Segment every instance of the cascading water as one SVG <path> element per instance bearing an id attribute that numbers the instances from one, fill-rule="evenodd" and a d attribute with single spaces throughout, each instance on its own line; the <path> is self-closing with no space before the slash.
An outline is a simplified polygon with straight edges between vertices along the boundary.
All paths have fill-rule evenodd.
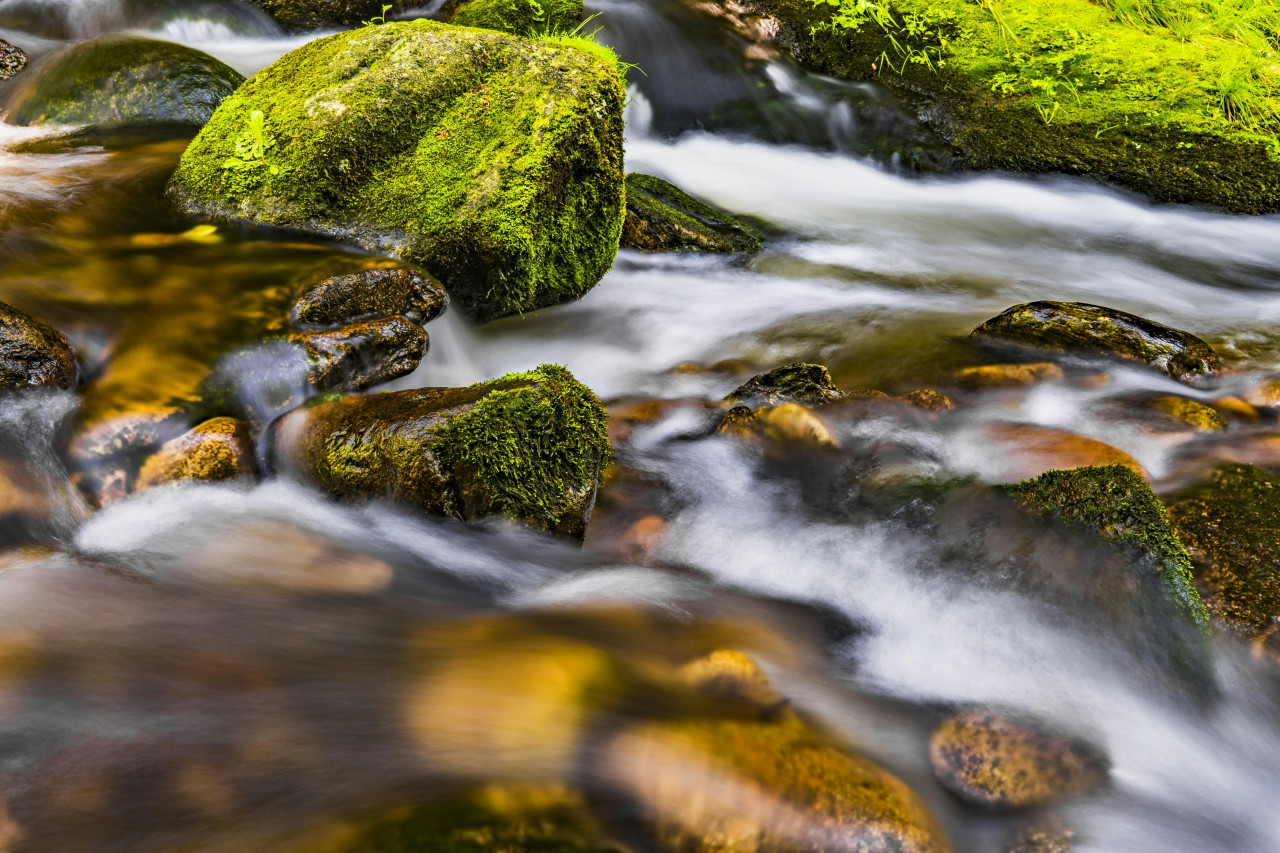
<path id="1" fill-rule="evenodd" d="M 823 472 L 780 466 L 707 433 L 705 406 L 741 383 L 741 369 L 802 359 L 827 363 L 841 386 L 899 393 L 939 383 L 964 361 L 958 337 L 1011 304 L 1037 299 L 1096 301 L 1201 334 L 1238 368 L 1215 394 L 1244 392 L 1259 373 L 1280 367 L 1280 221 L 1160 206 L 1079 180 L 905 175 L 937 164 L 914 119 L 881 90 L 811 76 L 777 56 L 767 56 L 690 2 L 595 3 L 601 38 L 644 72 L 632 75 L 626 166 L 667 178 L 699 197 L 755 219 L 768 234 L 764 251 L 750 260 L 621 251 L 611 273 L 579 302 L 475 328 L 456 311 L 429 325 L 430 355 L 390 389 L 462 385 L 547 362 L 562 363 L 604 399 L 659 398 L 662 415 L 635 426 L 619 460 L 638 479 L 655 482 L 668 531 L 659 548 L 634 561 L 589 532 L 584 552 L 523 531 L 418 518 L 391 508 L 341 506 L 281 475 L 253 488 L 190 486 L 138 494 L 90 516 L 53 448 L 76 404 L 69 393 L 0 403 L 0 462 L 21 466 L 33 493 L 56 508 L 42 547 L 6 553 L 0 581 L 0 661 L 7 679 L 28 659 L 52 660 L 32 696 L 0 689 L 0 764 L 12 788 L 0 792 L 0 850 L 277 850 L 296 828 L 351 809 L 452 789 L 492 769 L 495 780 L 538 778 L 550 747 L 524 739 L 520 672 L 504 669 L 453 709 L 431 706 L 446 729 L 468 713 L 513 729 L 447 743 L 423 760 L 390 721 L 426 673 L 489 660 L 459 637 L 500 613 L 519 623 L 523 643 L 591 643 L 641 671 L 649 653 L 709 623 L 727 635 L 790 620 L 796 602 L 836 627 L 820 652 L 761 641 L 756 649 L 780 688 L 922 791 L 961 851 L 997 850 L 1011 826 L 929 793 L 924 731 L 940 709 L 976 703 L 1029 711 L 1099 742 L 1113 762 L 1106 790 L 1058 809 L 1080 833 L 1077 850 L 1267 853 L 1280 849 L 1280 691 L 1242 645 L 1215 638 L 1216 696 L 1196 702 L 1101 626 L 1065 617 L 1019 591 L 957 579 L 938 555 L 931 506 L 878 514 L 847 511 Z M 294 285 L 299 270 L 342 271 L 363 258 L 336 244 L 228 227 L 203 236 L 162 206 L 158 189 L 183 147 L 166 138 L 60 144 L 56 131 L 0 126 L 0 299 L 56 319 L 82 350 L 82 368 L 96 376 L 137 337 L 186 334 L 232 303 L 244 318 Z M 1115 405 L 1143 393 L 1210 398 L 1149 370 L 1090 365 L 1106 382 L 1060 381 L 985 397 L 982 404 L 937 420 L 870 416 L 832 424 L 845 466 L 878 453 L 899 453 L 913 474 L 1003 483 L 1017 467 L 987 430 L 1012 424 L 1067 430 L 1117 446 L 1138 461 L 1161 491 L 1179 482 L 1203 455 L 1237 453 L 1268 426 L 1247 424 L 1222 446 L 1114 417 Z M 58 1 L 36 26 L 29 1 L 0 0 L 0 37 L 30 36 L 37 56 L 116 30 L 194 45 L 249 75 L 318 34 L 284 35 L 264 16 L 236 4 Z M 609 615 L 624 603 L 671 620 L 660 628 Z M 71 778 L 61 800 L 41 792 L 42 773 Z M 571 624 L 539 615 L 576 606 L 593 614 Z M 627 720 L 668 713 L 656 701 L 620 712 Z M 41 826 L 20 826 L 21 807 L 47 818 Z M 162 384 L 142 364 L 129 381 Z"/>

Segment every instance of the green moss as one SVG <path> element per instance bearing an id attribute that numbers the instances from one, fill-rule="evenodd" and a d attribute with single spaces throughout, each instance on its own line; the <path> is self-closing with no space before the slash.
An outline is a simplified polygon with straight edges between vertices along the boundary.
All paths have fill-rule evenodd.
<path id="1" fill-rule="evenodd" d="M 59 124 L 94 124 L 102 126 L 149 122 L 201 125 L 207 121 L 219 104 L 245 80 L 231 67 L 191 47 L 145 38 L 112 36 L 74 46 L 56 57 L 32 82 L 12 112 L 11 121 L 20 125 Z"/>
<path id="2" fill-rule="evenodd" d="M 246 0 L 273 17 L 287 29 L 295 31 L 335 26 L 353 26 L 372 20 L 381 14 L 382 5 L 392 6 L 388 14 L 420 5 L 413 0 Z"/>
<path id="3" fill-rule="evenodd" d="M 649 175 L 633 173 L 627 176 L 627 215 L 624 223 L 621 241 L 622 247 L 646 251 L 697 251 L 731 253 L 752 253 L 760 250 L 761 242 L 749 226 L 730 214 L 712 207 L 694 198 L 670 183 Z"/>
<path id="4" fill-rule="evenodd" d="M 784 36 L 800 59 L 826 72 L 855 79 L 882 79 L 919 103 L 922 116 L 957 147 L 970 167 L 1093 175 L 1146 193 L 1160 201 L 1211 203 L 1236 212 L 1280 211 L 1280 170 L 1276 134 L 1277 76 L 1271 67 L 1274 43 L 1261 50 L 1211 28 L 1182 33 L 1163 26 L 1118 19 L 1111 9 L 1089 0 L 1017 3 L 988 0 L 891 0 L 866 6 L 886 13 L 884 25 L 854 11 L 855 0 L 813 4 L 807 0 L 759 0 L 759 6 L 789 26 Z M 1244 83 L 1253 106 L 1244 112 L 1232 99 Z"/>
<path id="5" fill-rule="evenodd" d="M 1207 482 L 1177 496 L 1169 505 L 1168 514 L 1175 530 L 1190 551 L 1198 576 L 1206 588 L 1208 605 L 1216 617 L 1251 635 L 1263 632 L 1280 614 L 1280 480 L 1251 465 L 1231 464 L 1216 471 Z"/>
<path id="6" fill-rule="evenodd" d="M 835 386 L 828 370 L 824 365 L 797 363 L 780 367 L 754 377 L 734 390 L 725 398 L 726 402 L 737 404 L 744 403 L 751 405 L 775 405 L 788 399 L 807 405 L 819 405 L 841 399 L 844 395 Z"/>
<path id="7" fill-rule="evenodd" d="M 583 0 L 470 0 L 457 5 L 457 9 L 449 20 L 453 25 L 484 28 L 523 36 L 572 31 L 583 17 Z"/>
<path id="8" fill-rule="evenodd" d="M 1057 519 L 1071 526 L 1083 527 L 1104 538 L 1123 551 L 1137 564 L 1157 573 L 1168 599 L 1182 614 L 1202 631 L 1208 630 L 1208 613 L 1193 584 L 1191 560 L 1170 526 L 1162 505 L 1143 479 L 1123 464 L 1048 471 L 1034 479 L 1003 487 L 1035 515 Z"/>
<path id="9" fill-rule="evenodd" d="M 473 318 L 488 319 L 576 299 L 593 286 L 612 264 L 624 215 L 621 112 L 624 98 L 620 65 L 606 49 L 581 50 L 562 40 L 526 40 L 493 32 L 420 20 L 365 28 L 312 41 L 255 75 L 224 103 L 186 151 L 168 189 L 172 199 L 190 212 L 291 227 L 349 239 L 369 249 L 410 258 L 435 275 Z M 257 110 L 264 114 L 263 135 L 273 142 L 258 168 L 227 167 Z"/>

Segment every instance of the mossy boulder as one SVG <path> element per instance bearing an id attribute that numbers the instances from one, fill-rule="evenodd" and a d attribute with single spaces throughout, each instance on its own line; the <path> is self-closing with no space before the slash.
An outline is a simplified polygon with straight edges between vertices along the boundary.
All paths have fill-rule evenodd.
<path id="1" fill-rule="evenodd" d="M 0 81 L 6 80 L 19 72 L 26 66 L 27 56 L 22 49 L 0 38 Z"/>
<path id="2" fill-rule="evenodd" d="M 896 90 L 955 152 L 954 167 L 1089 176 L 1136 190 L 1158 201 L 1215 205 L 1236 213 L 1266 213 L 1280 210 L 1280 174 L 1274 120 L 1255 117 L 1275 115 L 1277 96 L 1268 79 L 1276 37 L 1259 32 L 1258 23 L 1192 6 L 1144 18 L 1150 9 L 1080 0 L 995 5 L 961 0 L 889 0 L 873 4 L 787 0 L 754 0 L 753 7 L 777 22 L 761 30 L 807 66 L 840 78 L 881 82 Z"/>
<path id="3" fill-rule="evenodd" d="M 136 488 L 140 490 L 168 483 L 187 481 L 215 482 L 253 475 L 255 471 L 254 450 L 247 425 L 233 418 L 221 417 L 204 422 L 183 435 L 166 442 L 157 453 L 143 464 L 137 478 Z"/>
<path id="4" fill-rule="evenodd" d="M 111 36 L 71 47 L 28 76 L 9 118 L 18 125 L 69 124 L 102 126 L 161 123 L 199 126 L 207 121 L 220 103 L 244 81 L 243 76 L 223 63 L 195 49 L 173 43 L 138 37 Z"/>
<path id="5" fill-rule="evenodd" d="M 581 537 L 591 512 L 599 475 L 609 455 L 604 409 L 594 395 L 561 366 L 543 365 L 538 369 L 463 388 L 438 388 L 338 399 L 292 413 L 282 420 L 276 434 L 281 460 L 309 482 L 334 495 L 351 498 L 385 498 L 406 503 L 430 513 L 470 519 L 498 513 L 566 536 Z"/>
<path id="6" fill-rule="evenodd" d="M 626 176 L 626 214 L 621 235 L 621 247 L 647 252 L 682 251 L 720 253 L 754 253 L 761 249 L 760 239 L 750 227 L 732 215 L 699 201 L 670 183 L 650 175 L 632 173 Z"/>
<path id="7" fill-rule="evenodd" d="M 1231 464 L 1218 469 L 1207 481 L 1172 498 L 1167 512 L 1175 530 L 1189 551 L 1209 609 L 1215 617 L 1248 637 L 1261 636 L 1280 619 L 1280 479 L 1251 465 Z"/>
<path id="8" fill-rule="evenodd" d="M 74 352 L 64 336 L 38 320 L 4 303 L 0 303 L 0 390 L 15 390 L 32 387 L 69 388 L 76 383 L 78 369 Z"/>
<path id="9" fill-rule="evenodd" d="M 1040 301 L 1014 306 L 978 326 L 970 335 L 975 339 L 1034 348 L 1054 352 L 1097 355 L 1145 364 L 1172 377 L 1183 381 L 1216 375 L 1222 367 L 1220 358 L 1210 345 L 1198 337 L 1119 310 L 1083 303 Z"/>
<path id="10" fill-rule="evenodd" d="M 836 388 L 828 370 L 824 365 L 797 363 L 780 367 L 754 377 L 732 391 L 725 399 L 727 404 L 752 406 L 763 405 L 776 405 L 783 402 L 791 401 L 811 406 L 833 402 L 842 398 L 844 394 Z"/>
<path id="11" fill-rule="evenodd" d="M 551 32 L 569 32 L 574 30 L 582 19 L 584 13 L 582 0 L 473 0 L 455 1 L 446 3 L 440 15 L 452 25 L 489 29 L 521 36 L 531 36 Z"/>
<path id="12" fill-rule="evenodd" d="M 935 729 L 930 739 L 929 754 L 935 776 L 947 789 L 966 802 L 996 810 L 1034 807 L 1088 793 L 1106 782 L 1109 764 L 1101 751 L 1082 741 L 1053 732 L 1036 721 L 1016 719 L 980 708 L 949 717 Z"/>
<path id="13" fill-rule="evenodd" d="M 290 323 L 296 329 L 330 328 L 375 318 L 399 315 L 419 324 L 424 324 L 441 315 L 448 307 L 448 295 L 440 284 L 430 277 L 405 268 L 375 268 L 351 274 L 335 276 L 307 285 L 297 297 L 290 308 Z"/>
<path id="14" fill-rule="evenodd" d="M 1194 585 L 1190 557 L 1169 524 L 1163 505 L 1141 477 L 1125 465 L 1107 465 L 1048 471 L 1032 480 L 1004 487 L 1029 513 L 1089 531 L 1128 555 L 1135 570 L 1156 579 L 1163 593 L 1162 597 L 1182 618 L 1202 631 L 1208 628 L 1208 613 Z"/>
<path id="15" fill-rule="evenodd" d="M 222 105 L 185 152 L 168 188 L 169 197 L 187 212 L 293 228 L 350 240 L 366 248 L 410 259 L 439 279 L 466 313 L 481 321 L 569 301 L 588 291 L 612 265 L 623 218 L 622 121 L 623 89 L 620 68 L 612 53 L 586 40 L 550 37 L 529 40 L 490 31 L 450 26 L 423 19 L 360 29 L 312 41 L 255 75 Z"/>
<path id="16" fill-rule="evenodd" d="M 412 372 L 417 367 L 428 349 L 428 336 L 420 326 L 399 316 L 357 323 L 330 331 L 291 334 L 287 340 L 303 347 L 309 364 L 307 378 L 312 386 L 323 391 L 356 391 L 389 381 Z"/>

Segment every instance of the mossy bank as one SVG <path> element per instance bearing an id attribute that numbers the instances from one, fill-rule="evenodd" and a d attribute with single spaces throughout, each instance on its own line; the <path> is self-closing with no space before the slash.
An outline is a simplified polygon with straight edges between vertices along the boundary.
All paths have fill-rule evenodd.
<path id="1" fill-rule="evenodd" d="M 574 300 L 591 288 L 611 266 L 618 244 L 624 212 L 621 67 L 610 51 L 584 39 L 551 36 L 532 39 L 421 20 L 359 29 L 310 42 L 254 76 L 223 104 L 185 152 L 167 192 L 187 212 L 291 228 L 347 239 L 368 249 L 410 258 L 437 277 L 467 314 L 483 320 Z"/>
<path id="2" fill-rule="evenodd" d="M 1280 171 L 1276 89 L 1269 65 L 1275 37 L 1226 26 L 1185 3 L 1186 20 L 1143 19 L 1139 5 L 1127 16 L 1116 4 L 1078 0 L 1017 4 L 1003 0 L 889 0 L 876 4 L 798 0 L 753 0 L 756 10 L 779 20 L 776 39 L 806 65 L 848 79 L 881 81 L 907 96 L 923 119 L 955 148 L 957 167 L 1086 175 L 1139 191 L 1158 201 L 1215 205 L 1232 212 L 1265 213 L 1280 210 Z"/>

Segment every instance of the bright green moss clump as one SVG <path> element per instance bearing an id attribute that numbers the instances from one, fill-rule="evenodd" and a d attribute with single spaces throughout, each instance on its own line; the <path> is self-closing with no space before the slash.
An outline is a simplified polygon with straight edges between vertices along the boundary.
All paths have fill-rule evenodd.
<path id="1" fill-rule="evenodd" d="M 185 153 L 168 189 L 172 199 L 189 212 L 301 229 L 349 239 L 366 248 L 410 258 L 437 277 L 466 312 L 482 320 L 574 300 L 593 286 L 613 263 L 623 218 L 622 77 L 616 57 L 598 45 L 584 51 L 567 39 L 528 40 L 493 32 L 421 20 L 363 28 L 310 42 L 254 76 L 223 104 Z"/>
<path id="2" fill-rule="evenodd" d="M 1275 71 L 1280 15 L 1271 3 L 1211 0 L 1160 4 L 1085 0 L 879 0 L 760 0 L 760 7 L 788 25 L 783 38 L 803 60 L 827 72 L 857 79 L 883 79 L 920 103 L 922 116 L 953 143 L 971 167 L 1090 174 L 1139 190 L 1159 200 L 1210 203 L 1238 212 L 1280 211 L 1280 120 L 1280 77 Z"/>
<path id="3" fill-rule="evenodd" d="M 449 20 L 453 25 L 490 29 L 522 36 L 572 31 L 583 18 L 583 0 L 464 0 L 464 2 L 448 4 L 456 8 Z"/>
<path id="4" fill-rule="evenodd" d="M 1020 500 L 1024 507 L 1038 516 L 1055 518 L 1071 526 L 1080 526 L 1094 532 L 1129 554 L 1136 564 L 1157 574 L 1168 599 L 1176 609 L 1203 631 L 1208 629 L 1208 614 L 1193 584 L 1191 559 L 1170 526 L 1161 503 L 1141 477 L 1123 465 L 1083 467 L 1069 470 L 1051 470 L 1034 479 L 1005 487 L 1008 492 Z"/>

